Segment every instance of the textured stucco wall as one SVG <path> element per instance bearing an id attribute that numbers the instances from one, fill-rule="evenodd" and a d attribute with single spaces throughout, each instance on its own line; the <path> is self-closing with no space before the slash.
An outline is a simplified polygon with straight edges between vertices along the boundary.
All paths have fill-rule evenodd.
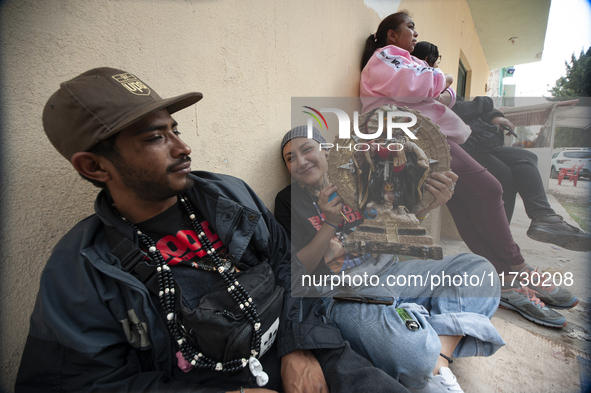
<path id="1" fill-rule="evenodd" d="M 202 102 L 175 115 L 185 139 L 193 149 L 193 168 L 228 173 L 245 179 L 268 205 L 272 205 L 275 194 L 289 182 L 278 152 L 279 139 L 290 126 L 290 101 L 292 96 L 354 96 L 358 95 L 359 59 L 364 39 L 377 28 L 380 18 L 360 0 L 239 1 L 186 0 L 14 0 L 3 2 L 0 10 L 1 86 L 1 145 L 2 151 L 0 233 L 0 310 L 1 379 L 4 389 L 12 390 L 42 269 L 52 248 L 59 238 L 79 220 L 93 212 L 92 205 L 97 190 L 80 178 L 67 162 L 52 147 L 42 131 L 41 112 L 45 102 L 61 82 L 96 66 L 111 66 L 135 73 L 164 97 L 195 90 L 205 94 Z M 426 19 L 432 10 L 419 11 L 423 1 L 414 1 L 408 7 L 414 14 L 422 38 L 445 40 L 445 44 L 437 42 L 444 54 L 443 67 L 454 67 L 460 46 L 467 53 L 478 52 L 461 45 L 478 45 L 465 37 L 474 31 L 468 13 L 464 25 L 454 22 L 445 24 L 445 35 L 434 26 L 428 30 L 425 25 L 435 23 L 435 19 Z M 463 0 L 444 2 L 462 10 L 468 10 Z M 470 59 L 473 70 L 482 64 Z"/>

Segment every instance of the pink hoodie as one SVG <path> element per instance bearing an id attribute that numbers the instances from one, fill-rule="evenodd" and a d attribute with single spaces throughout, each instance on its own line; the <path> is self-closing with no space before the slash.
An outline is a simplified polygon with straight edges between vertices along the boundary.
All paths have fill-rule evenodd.
<path id="1" fill-rule="evenodd" d="M 459 144 L 464 143 L 471 133 L 470 128 L 450 109 L 435 99 L 445 89 L 445 77 L 442 71 L 437 68 L 431 68 L 423 61 L 418 59 L 405 50 L 393 45 L 390 45 L 376 50 L 361 73 L 360 92 L 363 108 L 361 112 L 365 113 L 384 104 L 389 105 L 407 106 L 412 109 L 416 109 L 440 126 L 441 131 L 447 136 Z"/>

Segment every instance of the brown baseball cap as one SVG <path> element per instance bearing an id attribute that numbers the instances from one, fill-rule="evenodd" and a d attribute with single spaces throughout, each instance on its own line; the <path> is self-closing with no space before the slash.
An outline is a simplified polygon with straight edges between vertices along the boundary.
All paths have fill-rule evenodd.
<path id="1" fill-rule="evenodd" d="M 134 75 L 126 71 L 110 68 L 97 68 L 88 71 L 70 80 L 60 84 L 60 89 L 54 93 L 48 101 L 43 112 L 43 124 L 45 132 L 52 144 L 69 161 L 74 153 L 90 150 L 97 143 L 113 135 L 147 115 L 162 109 L 167 109 L 170 114 L 185 108 L 197 102 L 204 96 L 200 93 L 192 92 L 163 100 L 156 92 Z"/>

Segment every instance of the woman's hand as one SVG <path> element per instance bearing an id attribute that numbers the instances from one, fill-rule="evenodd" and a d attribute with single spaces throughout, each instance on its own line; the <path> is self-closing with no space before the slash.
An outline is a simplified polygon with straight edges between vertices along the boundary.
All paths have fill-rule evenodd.
<path id="1" fill-rule="evenodd" d="M 414 214 L 418 217 L 424 217 L 432 210 L 448 202 L 453 195 L 456 182 L 457 182 L 458 177 L 453 171 L 447 171 L 445 172 L 437 172 L 432 174 L 426 181 L 427 182 L 426 189 L 432 193 L 435 197 L 435 200 L 426 208 Z"/>
<path id="2" fill-rule="evenodd" d="M 515 127 L 512 122 L 507 119 L 504 117 L 499 116 L 492 119 L 491 124 L 496 125 L 502 128 L 501 126 L 505 126 L 509 128 L 510 130 L 514 132 L 515 131 Z"/>
<path id="3" fill-rule="evenodd" d="M 336 227 L 338 227 L 341 221 L 341 209 L 343 208 L 343 204 L 341 203 L 341 199 L 338 195 L 330 201 L 329 200 L 330 196 L 337 191 L 337 187 L 332 184 L 327 185 L 320 193 L 318 201 L 318 206 L 323 214 L 324 212 L 325 220 Z"/>
<path id="4" fill-rule="evenodd" d="M 453 82 L 453 76 L 450 74 L 445 74 L 446 85 L 444 90 L 451 86 L 451 85 Z"/>
<path id="5" fill-rule="evenodd" d="M 319 194 L 318 207 L 324 215 L 326 225 L 322 225 L 310 243 L 300 250 L 297 254 L 297 256 L 305 268 L 308 273 L 312 272 L 316 267 L 331 245 L 331 241 L 341 221 L 341 210 L 343 206 L 341 199 L 338 195 L 330 201 L 327 201 L 331 195 L 336 192 L 337 187 L 329 183 Z M 339 255 L 338 249 L 333 250 L 334 255 Z"/>
<path id="6" fill-rule="evenodd" d="M 437 98 L 436 96 L 436 100 L 437 100 L 446 106 L 449 106 L 451 102 L 452 98 L 451 93 L 446 88 Z"/>
<path id="7" fill-rule="evenodd" d="M 328 248 L 324 255 L 325 264 L 329 264 L 334 261 L 338 258 L 343 256 L 345 253 L 343 246 L 340 240 L 335 236 L 331 240 L 329 244 Z"/>

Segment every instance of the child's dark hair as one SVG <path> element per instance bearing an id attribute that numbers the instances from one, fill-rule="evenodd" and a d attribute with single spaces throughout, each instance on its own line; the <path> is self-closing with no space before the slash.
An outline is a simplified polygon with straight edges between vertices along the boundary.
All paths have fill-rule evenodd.
<path id="1" fill-rule="evenodd" d="M 372 34 L 367 38 L 361 61 L 361 69 L 363 69 L 376 49 L 383 47 L 387 45 L 387 34 L 389 30 L 398 30 L 399 26 L 408 18 L 410 18 L 410 14 L 405 10 L 389 15 L 389 16 L 382 20 L 375 34 Z"/>
<path id="2" fill-rule="evenodd" d="M 416 57 L 427 62 L 429 66 L 434 67 L 436 62 L 439 57 L 439 52 L 437 46 L 429 42 L 425 41 L 422 41 L 417 43 L 411 55 Z"/>

